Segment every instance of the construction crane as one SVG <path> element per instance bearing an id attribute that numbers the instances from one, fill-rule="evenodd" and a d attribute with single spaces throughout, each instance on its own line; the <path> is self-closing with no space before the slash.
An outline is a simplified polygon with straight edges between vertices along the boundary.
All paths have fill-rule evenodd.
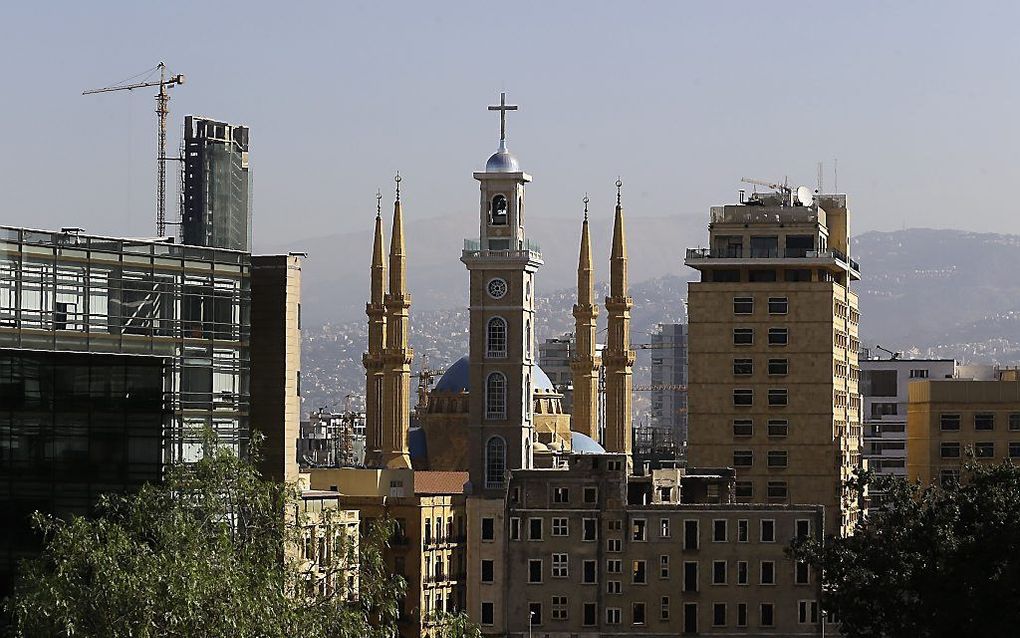
<path id="1" fill-rule="evenodd" d="M 740 181 L 743 183 L 766 187 L 772 190 L 783 194 L 786 202 L 789 202 L 792 194 L 792 190 L 789 185 L 786 179 L 783 183 L 773 182 L 743 177 Z"/>
<path id="2" fill-rule="evenodd" d="M 83 91 L 84 95 L 152 87 L 158 87 L 156 113 L 158 117 L 157 192 L 156 221 L 156 233 L 159 238 L 165 236 L 166 224 L 165 204 L 166 186 L 166 123 L 169 112 L 169 97 L 168 89 L 184 83 L 185 79 L 184 74 L 168 75 L 165 63 L 161 62 L 155 67 L 128 80 L 132 80 L 146 73 L 150 77 L 158 68 L 159 74 L 159 81 L 149 80 L 132 83 L 119 83 L 111 86 Z"/>

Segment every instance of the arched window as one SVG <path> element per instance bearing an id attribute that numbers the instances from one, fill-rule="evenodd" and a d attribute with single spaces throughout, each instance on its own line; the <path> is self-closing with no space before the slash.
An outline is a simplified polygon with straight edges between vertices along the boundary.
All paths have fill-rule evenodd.
<path id="1" fill-rule="evenodd" d="M 486 350 L 488 357 L 499 358 L 505 358 L 507 355 L 507 322 L 503 319 L 499 317 L 494 317 L 489 320 L 487 325 Z"/>
<path id="2" fill-rule="evenodd" d="M 486 380 L 486 418 L 493 419 L 501 419 L 506 418 L 506 397 L 507 387 L 505 375 L 499 372 L 494 372 L 489 374 Z"/>
<path id="3" fill-rule="evenodd" d="M 490 223 L 493 225 L 507 225 L 507 220 L 508 204 L 506 196 L 498 193 L 492 200 L 490 210 Z"/>
<path id="4" fill-rule="evenodd" d="M 506 470 L 506 443 L 501 437 L 495 436 L 489 439 L 486 445 L 485 470 L 485 487 L 488 489 L 500 488 L 504 485 Z"/>
<path id="5" fill-rule="evenodd" d="M 533 357 L 533 347 L 531 331 L 531 322 L 529 318 L 526 322 L 525 331 L 524 337 L 526 346 L 526 355 L 529 360 Z"/>

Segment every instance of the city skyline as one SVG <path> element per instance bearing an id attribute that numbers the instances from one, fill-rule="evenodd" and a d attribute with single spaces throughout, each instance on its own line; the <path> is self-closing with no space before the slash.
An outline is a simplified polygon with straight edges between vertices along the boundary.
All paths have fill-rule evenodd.
<path id="1" fill-rule="evenodd" d="M 579 195 L 591 191 L 593 211 L 612 207 L 611 181 L 624 174 L 634 215 L 698 215 L 710 205 L 734 200 L 743 176 L 815 185 L 816 163 L 823 161 L 826 190 L 833 188 L 833 159 L 839 160 L 839 190 L 854 193 L 858 232 L 914 226 L 953 227 L 979 231 L 1020 232 L 1020 224 L 992 200 L 997 184 L 1016 175 L 1009 154 L 1018 132 L 995 124 L 1009 121 L 1020 94 L 1002 78 L 1017 61 L 1006 30 L 1018 8 L 996 3 L 963 12 L 947 6 L 869 4 L 851 9 L 784 4 L 698 7 L 654 3 L 622 20 L 612 6 L 527 5 L 501 16 L 480 5 L 447 5 L 441 15 L 416 5 L 321 5 L 302 13 L 278 14 L 267 6 L 176 7 L 171 11 L 112 2 L 98 9 L 66 5 L 61 21 L 30 5 L 12 8 L 5 23 L 17 27 L 2 44 L 8 81 L 33 97 L 4 104 L 5 119 L 19 124 L 8 136 L 13 152 L 0 161 L 12 210 L 6 223 L 57 228 L 76 218 L 92 232 L 151 236 L 155 164 L 151 90 L 84 98 L 78 93 L 148 69 L 162 59 L 188 83 L 171 91 L 169 150 L 175 152 L 186 113 L 240 122 L 251 127 L 255 247 L 369 226 L 376 191 L 399 168 L 415 219 L 454 213 L 470 217 L 474 200 L 467 177 L 497 145 L 497 122 L 485 109 L 503 88 L 522 109 L 508 119 L 509 147 L 534 176 L 534 214 L 551 217 L 577 216 Z M 53 148 L 32 141 L 43 129 L 63 141 L 62 160 L 53 165 Z M 220 37 L 183 38 L 190 29 L 223 25 Z M 177 181 L 171 178 L 169 205 L 174 210 Z M 960 210 L 991 211 L 962 218 Z"/>

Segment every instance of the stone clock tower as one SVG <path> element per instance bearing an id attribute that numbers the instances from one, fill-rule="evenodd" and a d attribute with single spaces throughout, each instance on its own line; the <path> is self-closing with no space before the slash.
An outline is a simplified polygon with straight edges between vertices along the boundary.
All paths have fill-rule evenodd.
<path id="1" fill-rule="evenodd" d="M 486 162 L 485 170 L 473 174 L 480 184 L 480 224 L 478 241 L 467 240 L 461 259 L 470 273 L 469 315 L 470 319 L 470 477 L 475 495 L 498 497 L 505 493 L 507 470 L 531 467 L 535 435 L 533 421 L 532 382 L 536 365 L 534 276 L 542 261 L 540 250 L 527 239 L 525 231 L 525 185 L 532 180 L 506 148 L 505 114 L 518 107 L 506 104 L 504 93 L 499 104 L 488 109 L 500 112 L 501 131 L 499 148 Z"/>

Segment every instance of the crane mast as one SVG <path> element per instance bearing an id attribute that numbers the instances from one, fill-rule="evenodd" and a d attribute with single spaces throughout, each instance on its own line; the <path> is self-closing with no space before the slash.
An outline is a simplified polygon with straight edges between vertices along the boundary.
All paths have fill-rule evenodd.
<path id="1" fill-rule="evenodd" d="M 166 126 L 169 113 L 169 104 L 170 96 L 167 89 L 184 83 L 184 74 L 167 75 L 166 64 L 161 62 L 157 66 L 160 75 L 158 81 L 145 81 L 128 84 L 119 84 L 101 88 L 82 91 L 84 95 L 151 87 L 158 87 L 158 92 L 156 96 L 157 132 L 157 183 L 156 206 L 156 234 L 160 237 L 165 236 L 167 222 L 165 205 L 166 195 L 166 169 L 165 162 L 170 158 L 166 158 Z"/>

